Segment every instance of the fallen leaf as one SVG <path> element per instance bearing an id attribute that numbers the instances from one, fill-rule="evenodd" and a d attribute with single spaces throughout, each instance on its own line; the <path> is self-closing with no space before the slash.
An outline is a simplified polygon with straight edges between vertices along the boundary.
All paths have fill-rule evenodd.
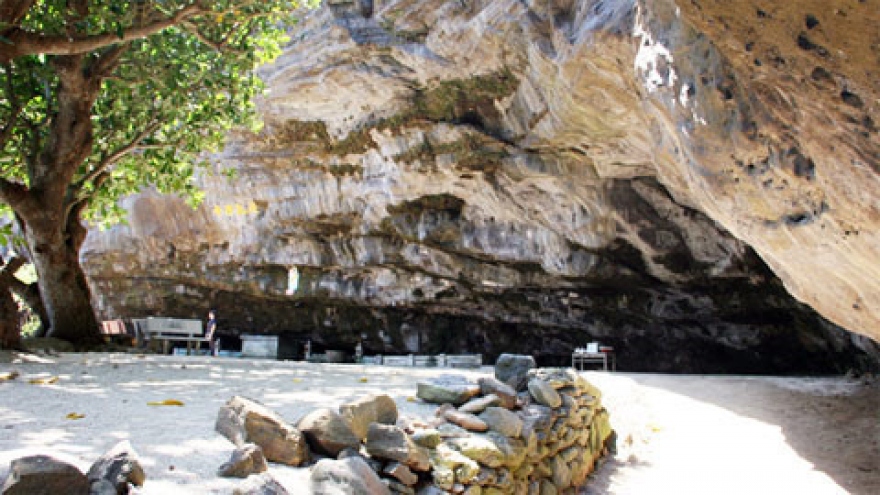
<path id="1" fill-rule="evenodd" d="M 55 376 L 45 378 L 36 378 L 29 380 L 29 384 L 40 385 L 44 385 L 53 384 L 59 381 L 59 377 Z"/>
<path id="2" fill-rule="evenodd" d="M 291 380 L 295 383 L 301 383 L 302 381 L 302 379 L 300 378 L 294 378 Z"/>
<path id="3" fill-rule="evenodd" d="M 360 377 L 358 381 L 361 383 L 367 383 L 368 381 L 369 380 L 365 377 Z"/>
<path id="4" fill-rule="evenodd" d="M 147 405 L 154 406 L 183 406 L 184 404 L 183 402 L 175 399 L 165 399 L 167 400 L 148 402 Z"/>
<path id="5" fill-rule="evenodd" d="M 13 380 L 19 377 L 20 376 L 19 372 L 15 371 L 11 371 L 3 374 L 0 374 L 0 382 Z"/>
<path id="6" fill-rule="evenodd" d="M 65 418 L 69 420 L 76 420 L 81 419 L 85 417 L 85 416 L 86 415 L 78 413 L 73 412 L 66 414 Z"/>
<path id="7" fill-rule="evenodd" d="M 418 400 L 414 397 L 410 396 L 409 395 L 406 399 L 407 402 L 415 402 Z"/>

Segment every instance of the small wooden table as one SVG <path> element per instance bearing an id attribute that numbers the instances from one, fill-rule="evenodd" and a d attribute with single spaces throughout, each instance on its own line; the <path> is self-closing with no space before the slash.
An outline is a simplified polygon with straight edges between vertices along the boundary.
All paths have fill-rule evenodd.
<path id="1" fill-rule="evenodd" d="M 602 364 L 604 371 L 609 371 L 609 365 L 611 370 L 616 370 L 616 361 L 612 348 L 606 347 L 600 352 L 590 352 L 579 350 L 572 353 L 572 368 L 581 371 L 586 369 L 586 365 L 591 364 Z"/>

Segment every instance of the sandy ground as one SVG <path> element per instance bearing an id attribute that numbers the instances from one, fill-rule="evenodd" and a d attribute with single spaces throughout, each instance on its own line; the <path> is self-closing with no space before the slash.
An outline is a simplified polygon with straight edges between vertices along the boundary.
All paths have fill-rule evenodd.
<path id="1" fill-rule="evenodd" d="M 434 407 L 411 401 L 417 379 L 450 370 L 341 365 L 221 358 L 110 354 L 64 354 L 0 364 L 0 375 L 13 370 L 22 374 L 18 379 L 0 383 L 0 478 L 5 477 L 11 459 L 36 453 L 51 454 L 87 470 L 92 461 L 120 440 L 128 438 L 139 454 L 147 472 L 144 494 L 181 494 L 230 493 L 237 481 L 216 477 L 216 468 L 227 460 L 233 446 L 213 430 L 218 408 L 236 393 L 262 401 L 293 422 L 315 407 L 332 406 L 372 392 L 392 395 L 404 415 L 425 417 Z M 610 494 L 721 494 L 725 493 L 880 494 L 880 388 L 845 379 L 682 376 L 589 372 L 587 378 L 602 389 L 618 437 L 618 453 L 603 463 L 583 493 L 587 495 Z M 272 465 L 271 472 L 292 494 L 307 494 L 308 469 Z M 147 403 L 169 399 L 181 400 L 184 406 L 152 406 Z M 53 384 L 31 384 L 32 379 L 57 377 Z M 491 367 L 462 373 L 474 376 L 491 373 Z M 85 415 L 80 419 L 65 419 L 70 412 Z"/>

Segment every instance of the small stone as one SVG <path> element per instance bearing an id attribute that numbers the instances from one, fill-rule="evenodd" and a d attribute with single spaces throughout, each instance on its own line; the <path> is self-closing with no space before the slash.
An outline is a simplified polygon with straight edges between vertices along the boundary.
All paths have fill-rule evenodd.
<path id="1" fill-rule="evenodd" d="M 105 480 L 111 483 L 118 493 L 128 493 L 128 483 L 138 486 L 143 486 L 146 476 L 137 454 L 132 447 L 129 441 L 125 440 L 118 443 L 93 463 L 86 475 L 92 485 L 99 480 Z"/>
<path id="2" fill-rule="evenodd" d="M 458 411 L 459 410 L 451 409 L 445 412 L 443 417 L 450 422 L 460 426 L 470 431 L 482 432 L 486 431 L 490 428 L 485 422 L 475 415 Z"/>
<path id="3" fill-rule="evenodd" d="M 440 444 L 437 449 L 429 452 L 431 466 L 435 471 L 440 470 L 447 470 L 452 472 L 454 476 L 454 481 L 460 483 L 469 483 L 479 474 L 480 468 L 476 461 L 464 455 L 445 444 Z"/>
<path id="4" fill-rule="evenodd" d="M 394 425 L 398 419 L 398 410 L 395 402 L 389 395 L 371 395 L 344 404 L 339 407 L 339 412 L 341 416 L 348 424 L 354 434 L 361 440 L 366 438 L 369 424 L 374 422 L 382 424 Z"/>
<path id="5" fill-rule="evenodd" d="M 382 482 L 386 484 L 392 494 L 407 495 L 415 495 L 415 490 L 411 487 L 398 482 L 394 480 L 387 479 L 383 479 Z"/>
<path id="6" fill-rule="evenodd" d="M 393 477 L 405 485 L 412 486 L 418 482 L 418 477 L 404 464 L 397 462 L 391 462 L 381 472 Z"/>
<path id="7" fill-rule="evenodd" d="M 514 390 L 519 391 L 525 390 L 528 382 L 528 371 L 536 367 L 536 363 L 533 357 L 527 355 L 501 354 L 496 362 L 495 369 L 495 378 L 511 386 Z"/>
<path id="8" fill-rule="evenodd" d="M 297 426 L 307 440 L 310 447 L 315 452 L 335 458 L 342 450 L 348 447 L 355 449 L 359 448 L 361 441 L 352 431 L 347 422 L 335 411 L 329 408 L 320 408 L 309 413 L 300 420 Z"/>
<path id="9" fill-rule="evenodd" d="M 267 472 L 262 474 L 249 476 L 247 479 L 233 489 L 233 495 L 288 495 L 287 490 L 270 475 Z"/>
<path id="10" fill-rule="evenodd" d="M 541 483 L 540 488 L 540 495 L 558 495 L 558 491 L 555 485 L 550 480 L 546 479 L 542 479 L 540 483 Z"/>
<path id="11" fill-rule="evenodd" d="M 119 495 L 116 487 L 113 483 L 108 480 L 104 479 L 100 479 L 91 483 L 89 492 L 89 495 Z M 121 493 L 128 493 L 128 491 L 124 491 L 126 492 Z M 126 490 L 128 487 L 126 485 Z"/>
<path id="12" fill-rule="evenodd" d="M 429 449 L 437 447 L 442 440 L 441 433 L 437 430 L 432 428 L 430 429 L 423 429 L 417 430 L 410 435 L 410 437 L 416 444 Z"/>
<path id="13" fill-rule="evenodd" d="M 445 423 L 437 426 L 436 428 L 442 439 L 466 437 L 471 436 L 469 431 L 457 425 L 450 423 Z"/>
<path id="14" fill-rule="evenodd" d="M 480 392 L 479 385 L 473 383 L 463 376 L 459 375 L 441 375 L 441 376 L 425 379 L 417 383 L 417 397 L 427 402 L 437 404 L 450 403 L 457 406 L 463 404 Z"/>
<path id="15" fill-rule="evenodd" d="M 427 471 L 430 467 L 428 456 L 425 449 L 415 444 L 403 430 L 396 426 L 374 423 L 369 426 L 366 442 L 366 450 L 372 457 L 400 462 L 418 471 Z"/>
<path id="16" fill-rule="evenodd" d="M 501 405 L 501 399 L 496 394 L 490 394 L 482 397 L 476 397 L 470 400 L 458 408 L 459 411 L 472 414 L 478 414 L 488 407 Z"/>
<path id="17" fill-rule="evenodd" d="M 521 436 L 523 428 L 523 421 L 518 415 L 511 411 L 502 407 L 488 407 L 479 417 L 490 429 L 508 437 L 516 438 Z"/>
<path id="18" fill-rule="evenodd" d="M 558 490 L 563 490 L 571 486 L 572 478 L 572 473 L 566 461 L 560 456 L 556 456 L 551 459 L 552 479 Z"/>
<path id="19" fill-rule="evenodd" d="M 509 385 L 493 377 L 483 377 L 478 380 L 482 395 L 486 396 L 493 394 L 499 398 L 501 407 L 508 409 L 512 409 L 516 406 L 517 398 L 517 392 Z"/>
<path id="20" fill-rule="evenodd" d="M 37 455 L 16 459 L 11 462 L 9 473 L 0 491 L 4 495 L 82 495 L 90 492 L 90 484 L 88 478 L 77 468 L 70 464 L 45 455 Z"/>
<path id="21" fill-rule="evenodd" d="M 487 467 L 501 467 L 504 463 L 505 455 L 496 444 L 484 436 L 480 435 L 475 435 L 465 438 L 456 438 L 448 439 L 446 442 L 450 447 L 467 457 Z"/>
<path id="22" fill-rule="evenodd" d="M 312 495 L 390 495 L 390 490 L 364 460 L 358 457 L 352 457 L 341 460 L 322 459 L 312 469 L 310 480 L 310 487 Z"/>
<path id="23" fill-rule="evenodd" d="M 239 396 L 235 396 L 222 406 L 218 414 L 215 429 L 238 447 L 248 443 L 253 443 L 260 446 L 267 460 L 293 466 L 298 466 L 308 461 L 310 457 L 309 447 L 301 432 L 282 418 L 276 413 L 258 402 Z"/>
<path id="24" fill-rule="evenodd" d="M 246 444 L 233 451 L 229 460 L 219 467 L 217 474 L 222 477 L 231 477 L 246 478 L 251 475 L 265 472 L 269 469 L 266 460 L 261 448 L 255 444 Z"/>
<path id="25" fill-rule="evenodd" d="M 537 403 L 544 405 L 551 408 L 558 408 L 562 403 L 561 398 L 554 388 L 547 382 L 538 378 L 533 378 L 528 383 L 528 388 L 531 395 Z"/>

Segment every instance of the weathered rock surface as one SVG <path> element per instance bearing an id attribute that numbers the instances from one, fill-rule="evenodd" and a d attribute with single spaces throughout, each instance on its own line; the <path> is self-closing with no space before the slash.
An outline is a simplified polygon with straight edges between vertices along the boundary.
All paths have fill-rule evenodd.
<path id="1" fill-rule="evenodd" d="M 311 493 L 315 495 L 390 495 L 390 492 L 377 475 L 367 464 L 364 460 L 358 457 L 351 457 L 341 460 L 334 460 L 324 459 L 319 461 L 312 470 L 310 481 Z"/>
<path id="2" fill-rule="evenodd" d="M 321 408 L 306 414 L 297 424 L 298 429 L 304 434 L 307 439 L 312 451 L 335 458 L 343 449 L 349 448 L 357 450 L 360 445 L 360 438 L 352 432 L 348 422 L 334 410 L 327 408 Z"/>
<path id="3" fill-rule="evenodd" d="M 509 385 L 518 392 L 526 390 L 526 386 L 528 381 L 528 372 L 537 366 L 534 357 L 530 355 L 502 354 L 498 358 L 494 370 L 495 378 L 504 383 Z"/>
<path id="4" fill-rule="evenodd" d="M 288 491 L 276 480 L 272 476 L 267 473 L 249 476 L 248 478 L 233 489 L 233 495 L 288 495 Z"/>
<path id="5" fill-rule="evenodd" d="M 5 495 L 81 495 L 89 493 L 90 485 L 88 478 L 79 469 L 72 465 L 45 455 L 38 455 L 15 459 L 11 463 L 9 472 L 0 490 Z"/>
<path id="6" fill-rule="evenodd" d="M 518 352 L 561 364 L 572 348 L 596 339 L 619 348 L 620 368 L 686 371 L 776 372 L 839 371 L 878 362 L 877 343 L 844 332 L 789 296 L 788 292 L 855 333 L 880 340 L 880 87 L 877 29 L 880 11 L 873 1 L 728 2 L 649 0 L 551 2 L 426 0 L 394 0 L 377 5 L 367 18 L 351 3 L 304 13 L 283 56 L 262 71 L 270 91 L 260 104 L 267 125 L 259 135 L 238 132 L 201 181 L 208 200 L 194 213 L 182 201 L 145 194 L 128 200 L 129 225 L 91 234 L 82 253 L 104 316 L 201 315 L 208 306 L 224 307 L 220 328 L 293 334 L 322 346 L 351 347 L 363 336 L 366 353 Z"/>
<path id="7" fill-rule="evenodd" d="M 142 487 L 146 479 L 146 475 L 138 456 L 128 440 L 118 443 L 93 463 L 87 473 L 87 478 L 94 488 L 95 483 L 102 480 L 109 482 L 117 494 L 128 494 L 128 484 Z"/>
<path id="8" fill-rule="evenodd" d="M 261 448 L 257 445 L 252 443 L 243 445 L 235 449 L 231 455 L 229 460 L 218 468 L 217 476 L 246 478 L 253 474 L 259 474 L 268 471 L 268 465 Z"/>
<path id="9" fill-rule="evenodd" d="M 216 431 L 224 436 L 237 446 L 241 446 L 247 443 L 253 443 L 260 446 L 266 459 L 275 462 L 296 466 L 308 461 L 310 457 L 309 447 L 302 433 L 276 413 L 258 402 L 239 396 L 234 396 L 219 411 L 215 427 Z"/>
<path id="10" fill-rule="evenodd" d="M 441 375 L 436 377 L 432 377 L 421 380 L 417 383 L 417 397 L 427 402 L 438 404 L 442 404 L 447 403 L 455 405 L 461 405 L 480 393 L 480 386 L 461 375 Z"/>
<path id="11" fill-rule="evenodd" d="M 362 440 L 366 438 L 369 424 L 374 422 L 393 426 L 398 420 L 398 410 L 396 404 L 390 396 L 382 394 L 363 397 L 344 404 L 339 407 L 340 416 L 345 420 L 355 435 Z"/>
<path id="12" fill-rule="evenodd" d="M 402 463 L 417 471 L 424 471 L 428 469 L 429 463 L 427 453 L 424 448 L 416 444 L 403 430 L 396 426 L 374 423 L 370 425 L 365 445 L 367 451 L 371 457 L 401 462 Z"/>

